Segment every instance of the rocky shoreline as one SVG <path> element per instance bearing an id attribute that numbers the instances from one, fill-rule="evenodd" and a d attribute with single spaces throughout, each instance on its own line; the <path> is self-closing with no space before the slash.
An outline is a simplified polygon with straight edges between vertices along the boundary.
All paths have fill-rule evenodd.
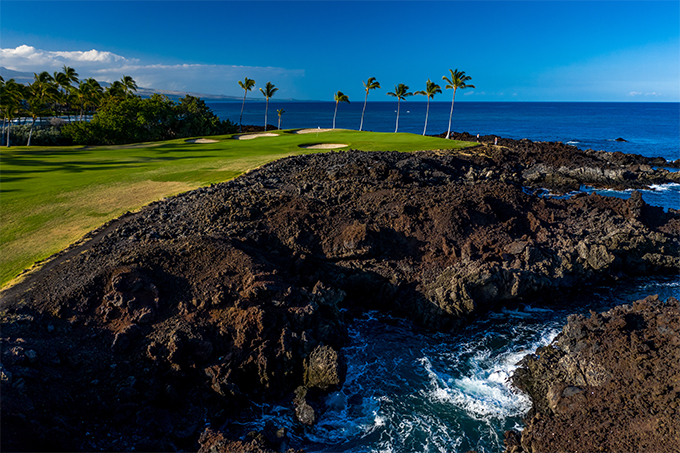
<path id="1" fill-rule="evenodd" d="M 628 305 L 618 306 L 604 313 L 592 312 L 589 318 L 578 315 L 571 316 L 562 332 L 551 345 L 538 349 L 535 354 L 525 357 L 513 377 L 515 385 L 529 394 L 533 402 L 533 408 L 527 419 L 527 425 L 521 434 L 514 432 L 506 433 L 506 453 L 576 451 L 606 451 L 619 452 L 638 451 L 661 452 L 680 451 L 680 429 L 677 422 L 680 416 L 680 304 L 676 298 L 670 298 L 664 302 L 652 296 Z"/>
<path id="2" fill-rule="evenodd" d="M 633 276 L 680 271 L 680 212 L 648 206 L 637 192 L 628 200 L 581 194 L 565 200 L 538 197 L 531 188 L 563 192 L 581 184 L 636 188 L 676 181 L 680 174 L 651 166 L 671 167 L 676 164 L 647 159 L 630 161 L 561 144 L 500 140 L 500 145 L 481 144 L 472 150 L 411 153 L 353 151 L 292 157 L 268 164 L 235 180 L 172 197 L 118 219 L 28 277 L 23 284 L 2 292 L 2 450 L 7 451 L 106 451 L 246 450 L 284 449 L 287 435 L 275 426 L 247 437 L 219 431 L 229 420 L 250 418 L 251 402 L 276 401 L 295 407 L 300 424 L 312 424 L 323 408 L 320 396 L 344 382 L 343 350 L 352 316 L 372 308 L 407 317 L 429 329 L 448 330 L 494 307 L 530 299 L 558 300 L 576 286 L 605 283 Z"/>

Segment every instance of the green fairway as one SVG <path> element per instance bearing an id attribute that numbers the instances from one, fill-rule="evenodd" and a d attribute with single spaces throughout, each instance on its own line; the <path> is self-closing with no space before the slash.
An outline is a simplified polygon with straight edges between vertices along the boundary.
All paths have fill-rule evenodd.
<path id="1" fill-rule="evenodd" d="M 300 148 L 300 145 L 327 143 L 350 145 L 339 150 L 358 149 L 367 151 L 390 150 L 409 152 L 419 150 L 461 148 L 472 144 L 411 134 L 380 133 L 338 130 L 297 135 L 288 131 L 276 131 L 277 136 L 240 140 L 225 136 L 210 137 L 216 143 L 189 143 L 183 139 L 170 141 L 105 147 L 16 147 L 0 150 L 0 246 L 0 286 L 4 286 L 24 269 L 73 243 L 89 231 L 128 211 L 137 209 L 153 201 L 202 186 L 231 179 L 247 171 L 284 156 L 324 151 Z"/>

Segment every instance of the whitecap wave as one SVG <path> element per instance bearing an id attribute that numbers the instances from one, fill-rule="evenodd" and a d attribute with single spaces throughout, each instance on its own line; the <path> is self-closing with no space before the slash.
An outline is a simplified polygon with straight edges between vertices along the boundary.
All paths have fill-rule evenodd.
<path id="1" fill-rule="evenodd" d="M 680 183 L 668 183 L 664 184 L 654 184 L 649 186 L 651 190 L 656 191 L 665 191 L 680 190 Z"/>

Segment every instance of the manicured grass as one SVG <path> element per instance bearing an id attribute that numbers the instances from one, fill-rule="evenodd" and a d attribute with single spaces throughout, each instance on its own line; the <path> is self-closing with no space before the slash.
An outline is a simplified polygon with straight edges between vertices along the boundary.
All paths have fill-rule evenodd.
<path id="1" fill-rule="evenodd" d="M 276 137 L 260 137 L 249 140 L 235 140 L 228 136 L 209 137 L 219 142 L 204 144 L 186 143 L 184 139 L 171 141 L 106 147 L 16 147 L 0 149 L 0 287 L 5 286 L 24 269 L 73 243 L 89 231 L 130 210 L 135 210 L 153 201 L 202 186 L 231 179 L 251 169 L 285 156 L 323 151 L 299 148 L 302 144 L 335 143 L 349 144 L 349 148 L 369 151 L 390 150 L 409 152 L 419 150 L 460 148 L 471 144 L 409 134 L 378 133 L 339 130 L 310 134 L 295 134 L 281 130 Z"/>

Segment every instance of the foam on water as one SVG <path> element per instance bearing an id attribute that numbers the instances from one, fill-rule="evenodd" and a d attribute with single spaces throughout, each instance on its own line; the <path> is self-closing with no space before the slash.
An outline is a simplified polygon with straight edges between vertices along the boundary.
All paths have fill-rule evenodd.
<path id="1" fill-rule="evenodd" d="M 245 424 L 234 424 L 228 428 L 231 433 L 261 430 L 267 421 L 288 429 L 291 448 L 301 448 L 308 452 L 394 452 L 417 451 L 462 453 L 472 449 L 482 453 L 503 451 L 503 432 L 509 429 L 522 430 L 521 419 L 531 405 L 527 397 L 512 388 L 509 379 L 521 358 L 553 340 L 572 312 L 587 315 L 589 310 L 603 311 L 621 303 L 628 303 L 651 294 L 659 294 L 662 299 L 672 296 L 680 297 L 680 279 L 676 276 L 638 278 L 635 283 L 593 288 L 581 298 L 562 306 L 525 305 L 509 309 L 500 309 L 476 320 L 458 333 L 432 333 L 418 329 L 406 321 L 370 311 L 350 327 L 350 343 L 343 351 L 348 363 L 347 379 L 339 390 L 328 395 L 325 401 L 327 408 L 314 427 L 303 427 L 295 420 L 292 403 L 257 407 L 260 417 Z"/>

